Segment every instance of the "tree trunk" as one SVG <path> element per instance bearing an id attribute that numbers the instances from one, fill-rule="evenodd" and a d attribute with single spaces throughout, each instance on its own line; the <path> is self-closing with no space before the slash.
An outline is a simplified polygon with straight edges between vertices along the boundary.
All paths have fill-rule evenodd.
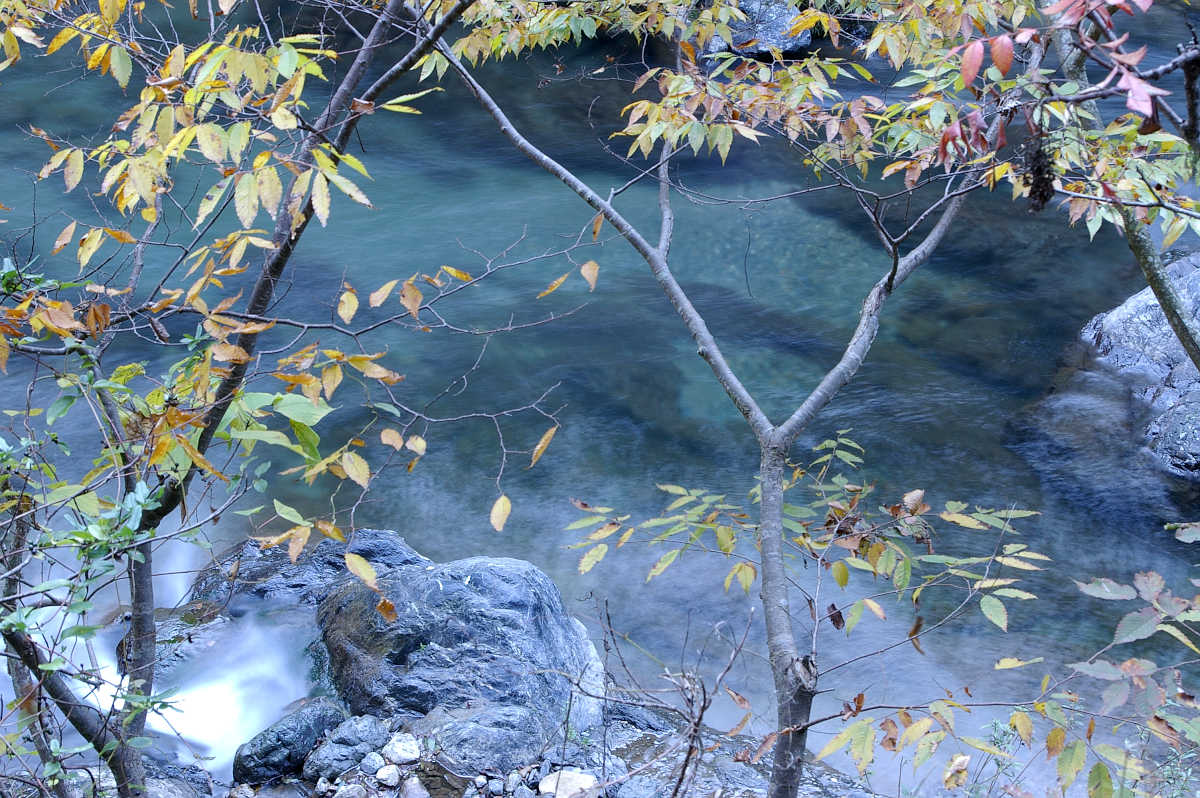
<path id="1" fill-rule="evenodd" d="M 770 664 L 774 682 L 779 737 L 776 741 L 768 798 L 793 798 L 797 793 L 804 760 L 808 723 L 817 685 L 817 675 L 814 659 L 810 655 L 801 656 L 794 636 L 782 546 L 782 523 L 783 485 L 786 449 L 768 440 L 760 444 L 760 518 L 758 532 L 761 555 L 761 599 L 763 604 Z"/>

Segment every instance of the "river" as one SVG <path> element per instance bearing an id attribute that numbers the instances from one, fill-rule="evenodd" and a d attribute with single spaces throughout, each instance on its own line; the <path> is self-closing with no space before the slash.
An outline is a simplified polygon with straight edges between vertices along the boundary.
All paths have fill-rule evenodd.
<path id="1" fill-rule="evenodd" d="M 1052 566 L 1026 579 L 1038 602 L 1010 602 L 1007 636 L 974 612 L 924 640 L 924 657 L 907 645 L 829 676 L 824 710 L 864 690 L 869 701 L 917 702 L 969 687 L 977 700 L 1026 698 L 1047 671 L 1083 658 L 1108 642 L 1122 607 L 1082 597 L 1071 580 L 1103 575 L 1127 582 L 1135 571 L 1156 570 L 1182 585 L 1193 557 L 1161 524 L 1200 515 L 1198 489 L 1149 465 L 1133 405 L 1119 394 L 1064 400 L 1050 422 L 1042 403 L 1081 357 L 1074 342 L 1082 325 L 1144 285 L 1123 241 L 1103 230 L 1092 243 L 1053 209 L 1034 216 L 1002 192 L 972 197 L 949 238 L 887 306 L 878 340 L 861 372 L 805 433 L 792 456 L 805 461 L 810 445 L 845 427 L 867 452 L 860 480 L 873 481 L 881 504 L 919 487 L 938 510 L 946 500 L 1035 509 L 1042 514 L 1019 523 L 1023 542 L 1053 558 Z M 548 572 L 599 637 L 598 606 L 607 601 L 615 627 L 658 661 L 630 646 L 626 653 L 643 678 L 684 663 L 714 674 L 728 650 L 718 638 L 741 633 L 757 602 L 721 584 L 730 562 L 715 555 L 687 556 L 648 584 L 644 576 L 660 552 L 639 544 L 623 547 L 586 575 L 578 574 L 571 496 L 650 516 L 664 505 L 655 482 L 704 487 L 743 498 L 753 482 L 758 453 L 747 427 L 715 382 L 643 263 L 606 228 L 599 244 L 575 254 L 601 266 L 594 293 L 577 274 L 540 301 L 536 294 L 572 266 L 562 258 L 538 261 L 491 278 L 446 306 L 447 315 L 467 327 L 530 320 L 584 306 L 552 324 L 494 336 L 466 391 L 442 404 L 446 413 L 523 404 L 550 388 L 562 427 L 535 469 L 511 459 L 502 485 L 514 508 L 502 533 L 487 524 L 500 452 L 490 422 L 435 426 L 425 434 L 430 450 L 410 475 L 399 468 L 379 478 L 354 523 L 398 529 L 419 550 L 436 559 L 495 554 L 529 559 Z M 511 149 L 463 91 L 448 82 L 446 91 L 420 100 L 421 116 L 378 114 L 361 127 L 361 156 L 375 179 L 362 185 L 376 207 L 367 211 L 337 197 L 329 229 L 310 228 L 296 254 L 285 309 L 323 315 L 342 279 L 365 295 L 387 280 L 448 264 L 467 271 L 522 237 L 513 258 L 559 246 L 587 226 L 592 211 Z M 680 200 L 672 264 L 729 357 L 773 420 L 785 417 L 835 361 L 856 322 L 858 305 L 888 261 L 848 198 L 819 193 L 809 199 L 716 206 Z M 604 60 L 596 49 L 488 66 L 480 74 L 527 136 L 604 189 L 624 183 L 630 169 L 603 152 L 614 109 L 628 101 L 627 84 L 574 78 Z M 57 134 L 100 136 L 118 98 L 108 79 L 80 79 L 57 58 L 44 72 L 37 62 L 4 72 L 6 104 L 0 112 L 0 193 L 12 231 L 31 220 L 30 179 L 46 148 L 18 128 L 33 124 Z M 679 172 L 692 189 L 737 200 L 783 193 L 805 182 L 796 156 L 778 145 L 737 142 L 725 167 L 712 159 L 686 160 Z M 389 349 L 387 365 L 407 375 L 403 396 L 419 404 L 473 364 L 483 339 L 435 333 L 387 332 L 372 343 Z M 902 637 L 913 619 L 907 606 L 889 605 L 887 623 L 865 619 L 851 638 L 825 629 L 820 662 L 824 667 Z M 766 732 L 772 712 L 757 623 L 729 684 L 750 698 Z M 299 481 L 280 477 L 270 491 L 308 514 L 328 510 L 328 499 Z M 987 553 L 996 541 L 988 534 L 946 527 L 936 542 L 942 551 Z M 357 432 L 367 419 L 349 395 L 328 420 L 327 441 Z M 63 200 L 56 178 L 37 190 L 38 213 L 87 211 L 79 191 Z M 509 445 L 529 450 L 547 426 L 543 418 L 506 421 Z M 639 185 L 622 196 L 622 207 L 653 230 L 653 190 Z M 246 534 L 245 521 L 231 515 L 206 533 L 217 549 Z M 1154 29 L 1155 57 L 1167 57 L 1182 28 L 1178 21 Z M 214 729 L 213 739 L 248 738 L 264 720 L 255 718 Z M 993 661 L 1009 655 L 1046 661 L 1017 671 L 994 672 Z M 731 727 L 740 714 L 729 701 L 714 707 L 713 723 Z M 65 222 L 51 220 L 39 234 L 44 250 Z M 283 692 L 304 693 L 303 677 L 292 673 Z M 880 767 L 877 786 L 895 785 L 895 770 Z M 73 269 L 65 254 L 47 260 L 47 268 Z M 616 47 L 617 61 L 635 58 L 635 47 Z M 162 589 L 172 599 L 183 592 L 177 578 Z M 809 739 L 819 749 L 827 731 Z"/>

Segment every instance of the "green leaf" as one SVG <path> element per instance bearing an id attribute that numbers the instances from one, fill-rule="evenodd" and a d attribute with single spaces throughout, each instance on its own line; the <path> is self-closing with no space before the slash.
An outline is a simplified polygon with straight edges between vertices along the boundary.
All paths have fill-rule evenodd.
<path id="1" fill-rule="evenodd" d="M 980 607 L 985 617 L 1004 631 L 1007 631 L 1007 611 L 1005 605 L 998 599 L 991 595 L 987 595 L 982 598 L 980 602 Z"/>
<path id="2" fill-rule="evenodd" d="M 298 440 L 302 448 L 305 455 L 310 462 L 314 462 L 321 459 L 319 448 L 320 438 L 314 430 L 308 425 L 295 420 L 291 420 L 290 425 Z"/>
<path id="3" fill-rule="evenodd" d="M 575 530 L 584 528 L 606 520 L 606 516 L 600 515 L 594 515 L 578 519 L 565 527 L 565 530 Z"/>
<path id="4" fill-rule="evenodd" d="M 123 48 L 114 46 L 110 48 L 109 55 L 109 65 L 111 74 L 121 88 L 126 88 L 130 79 L 132 68 L 132 61 L 127 51 Z"/>
<path id="5" fill-rule="evenodd" d="M 1158 612 L 1150 606 L 1140 610 L 1126 614 L 1119 623 L 1114 635 L 1114 645 L 1148 638 L 1156 632 L 1160 620 Z"/>
<path id="6" fill-rule="evenodd" d="M 688 493 L 686 489 L 680 486 L 668 484 L 657 484 L 656 487 L 660 490 L 669 493 L 679 495 L 685 495 Z"/>
<path id="7" fill-rule="evenodd" d="M 844 589 L 847 585 L 849 580 L 849 571 L 845 561 L 839 560 L 832 565 L 831 572 L 838 586 Z"/>
<path id="8" fill-rule="evenodd" d="M 316 403 L 304 396 L 293 394 L 279 395 L 273 400 L 272 405 L 273 409 L 290 420 L 299 422 L 312 427 L 334 409 L 319 397 Z"/>
<path id="9" fill-rule="evenodd" d="M 1057 767 L 1062 786 L 1064 790 L 1074 782 L 1086 762 L 1086 748 L 1083 740 L 1076 740 L 1064 748 L 1058 758 Z"/>
<path id="10" fill-rule="evenodd" d="M 78 398 L 78 394 L 71 393 L 61 395 L 53 402 L 46 414 L 46 422 L 47 426 L 51 426 L 59 419 L 69 411 Z"/>
<path id="11" fill-rule="evenodd" d="M 1098 598 L 1110 600 L 1131 600 L 1137 598 L 1137 592 L 1133 587 L 1117 583 L 1109 578 L 1099 578 L 1086 584 L 1073 580 L 1080 591 L 1087 595 Z"/>
<path id="12" fill-rule="evenodd" d="M 1093 662 L 1079 662 L 1070 664 L 1069 667 L 1080 673 L 1100 679 L 1113 681 L 1126 678 L 1125 672 L 1111 662 L 1101 659 Z"/>
<path id="13" fill-rule="evenodd" d="M 675 549 L 663 554 L 651 569 L 645 581 L 647 581 L 663 573 L 679 555 L 682 549 Z"/>
<path id="14" fill-rule="evenodd" d="M 1113 784 L 1107 767 L 1102 762 L 1097 762 L 1089 773 L 1087 784 L 1088 798 L 1113 798 Z"/>
<path id="15" fill-rule="evenodd" d="M 273 502 L 275 511 L 278 516 L 297 525 L 305 526 L 310 525 L 311 521 L 306 520 L 298 511 L 276 499 Z"/>

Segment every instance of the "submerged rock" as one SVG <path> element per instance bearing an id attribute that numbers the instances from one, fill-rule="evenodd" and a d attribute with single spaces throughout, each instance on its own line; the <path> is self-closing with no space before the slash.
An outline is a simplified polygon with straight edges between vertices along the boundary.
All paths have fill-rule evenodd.
<path id="1" fill-rule="evenodd" d="M 1128 385 L 1134 396 L 1149 408 L 1150 418 L 1145 427 L 1146 439 L 1155 458 L 1172 473 L 1190 477 L 1200 476 L 1200 376 L 1173 332 L 1151 289 L 1146 287 L 1112 310 L 1095 316 L 1081 331 L 1081 338 L 1094 348 L 1099 362 L 1116 372 Z M 1200 252 L 1176 258 L 1167 270 L 1184 304 L 1185 312 L 1193 317 L 1200 311 Z"/>
<path id="2" fill-rule="evenodd" d="M 300 772 L 306 758 L 323 735 L 346 719 L 346 714 L 336 702 L 326 697 L 318 697 L 308 701 L 303 705 L 258 734 L 238 748 L 233 765 L 233 776 L 236 782 L 260 784 L 275 778 Z"/>
<path id="3" fill-rule="evenodd" d="M 345 580 L 320 606 L 317 621 L 329 652 L 334 684 L 353 712 L 391 716 L 401 711 L 423 716 L 412 725 L 419 738 L 434 738 L 446 767 L 459 772 L 506 771 L 531 761 L 569 722 L 573 729 L 587 729 L 599 723 L 604 671 L 582 625 L 566 613 L 559 591 L 545 574 L 528 562 L 501 558 L 474 558 L 436 565 L 406 565 L 379 572 L 379 592 L 395 607 L 396 619 L 388 621 L 375 609 L 380 597 L 356 579 Z M 584 685 L 583 693 L 572 691 L 573 681 Z"/>

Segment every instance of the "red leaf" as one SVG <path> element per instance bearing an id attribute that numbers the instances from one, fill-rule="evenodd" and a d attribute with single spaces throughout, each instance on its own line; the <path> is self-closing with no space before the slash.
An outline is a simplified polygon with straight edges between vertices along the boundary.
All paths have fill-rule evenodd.
<path id="1" fill-rule="evenodd" d="M 970 86 L 976 77 L 982 64 L 983 54 L 983 40 L 976 39 L 967 46 L 963 53 L 961 71 L 964 86 Z"/>
<path id="2" fill-rule="evenodd" d="M 1013 41 L 1009 35 L 1005 34 L 999 36 L 993 37 L 990 42 L 990 49 L 992 62 L 1002 74 L 1006 76 L 1011 68 L 1013 59 Z"/>
<path id="3" fill-rule="evenodd" d="M 1126 91 L 1126 104 L 1129 109 L 1146 117 L 1150 117 L 1153 112 L 1154 102 L 1153 97 L 1165 95 L 1169 93 L 1148 83 L 1129 72 L 1125 72 L 1117 85 L 1118 89 Z"/>

